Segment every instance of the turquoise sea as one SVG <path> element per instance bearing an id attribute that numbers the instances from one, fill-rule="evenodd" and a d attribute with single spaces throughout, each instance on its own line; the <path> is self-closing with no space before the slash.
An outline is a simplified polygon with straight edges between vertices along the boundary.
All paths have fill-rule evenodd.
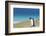
<path id="1" fill-rule="evenodd" d="M 39 17 L 40 11 L 39 13 L 40 10 L 36 8 L 13 8 L 13 12 L 14 16 L 13 14 L 14 18 L 13 16 L 14 21 L 20 21 L 27 20 L 31 17 L 33 19 L 35 19 Z"/>

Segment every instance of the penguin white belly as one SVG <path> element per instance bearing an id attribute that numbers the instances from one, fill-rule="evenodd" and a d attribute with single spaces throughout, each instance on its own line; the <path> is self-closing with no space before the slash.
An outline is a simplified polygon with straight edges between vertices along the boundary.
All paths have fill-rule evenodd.
<path id="1" fill-rule="evenodd" d="M 31 26 L 33 26 L 33 19 L 31 19 Z"/>

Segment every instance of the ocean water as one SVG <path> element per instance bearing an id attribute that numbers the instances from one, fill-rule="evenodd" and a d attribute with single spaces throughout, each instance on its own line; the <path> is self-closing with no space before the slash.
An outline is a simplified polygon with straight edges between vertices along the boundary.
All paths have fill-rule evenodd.
<path id="1" fill-rule="evenodd" d="M 12 21 L 20 21 L 29 20 L 29 18 L 35 19 L 38 18 L 40 13 L 38 12 L 41 10 L 34 8 L 14 8 L 13 11 L 14 9 L 13 14 L 14 14 L 13 17 L 14 15 L 13 19 L 15 20 Z"/>

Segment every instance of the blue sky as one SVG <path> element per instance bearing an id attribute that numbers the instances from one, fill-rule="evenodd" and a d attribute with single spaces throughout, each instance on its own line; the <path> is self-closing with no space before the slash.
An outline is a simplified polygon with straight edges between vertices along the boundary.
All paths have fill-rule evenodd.
<path id="1" fill-rule="evenodd" d="M 13 10 L 14 14 L 13 12 L 14 16 L 13 19 L 14 17 L 14 21 L 18 21 L 25 20 L 29 19 L 29 17 L 33 18 L 37 18 L 39 15 L 39 9 L 33 8 L 35 9 L 31 8 L 14 8 Z"/>

